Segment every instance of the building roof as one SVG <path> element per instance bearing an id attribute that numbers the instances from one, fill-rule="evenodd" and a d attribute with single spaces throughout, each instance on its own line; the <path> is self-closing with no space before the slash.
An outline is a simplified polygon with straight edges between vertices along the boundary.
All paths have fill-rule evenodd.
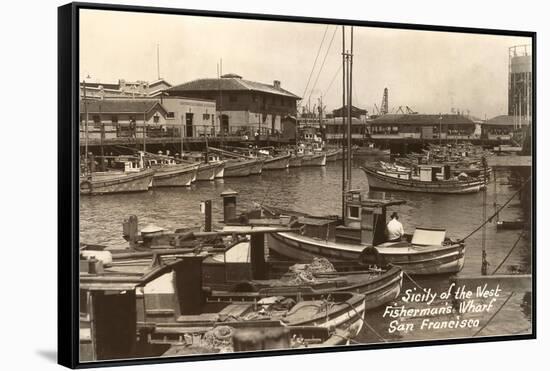
<path id="1" fill-rule="evenodd" d="M 107 90 L 119 92 L 124 93 L 132 92 L 136 94 L 145 94 L 158 91 L 156 90 L 164 90 L 158 87 L 160 85 L 164 85 L 167 87 L 172 87 L 172 84 L 171 84 L 162 78 L 150 82 L 142 81 L 127 81 L 123 79 L 120 79 L 116 82 L 98 82 L 86 81 L 80 84 L 81 90 L 84 84 L 87 89 Z M 138 89 L 133 89 L 130 87 L 138 87 Z"/>
<path id="2" fill-rule="evenodd" d="M 365 115 L 367 114 L 367 110 L 359 108 L 353 105 L 351 107 L 352 115 Z M 346 115 L 347 113 L 347 109 L 348 105 L 344 106 L 346 107 L 342 106 L 332 111 L 334 116 L 339 115 L 341 115 L 342 110 L 344 107 L 344 111 Z"/>
<path id="3" fill-rule="evenodd" d="M 342 117 L 334 117 L 332 118 L 324 119 L 323 124 L 328 125 L 342 125 L 343 119 Z M 352 125 L 364 125 L 367 123 L 355 117 L 352 117 Z M 347 123 L 347 117 L 346 119 L 346 125 Z"/>
<path id="4" fill-rule="evenodd" d="M 162 110 L 166 111 L 157 100 L 149 99 L 121 99 L 117 98 L 117 99 L 87 101 L 87 109 L 88 113 L 143 113 L 149 112 L 158 105 Z M 81 112 L 84 112 L 84 102 L 81 102 Z"/>
<path id="5" fill-rule="evenodd" d="M 228 74 L 221 78 L 210 78 L 198 79 L 178 85 L 166 90 L 170 92 L 209 91 L 254 91 L 271 94 L 284 96 L 296 99 L 301 99 L 298 96 L 284 89 L 268 84 L 247 80 L 241 78 L 234 74 Z"/>
<path id="6" fill-rule="evenodd" d="M 475 125 L 473 121 L 466 116 L 454 114 L 386 114 L 376 118 L 371 121 L 372 125 L 381 124 L 407 124 L 414 125 L 431 124 L 436 125 L 440 123 L 440 116 L 441 118 L 441 123 L 446 125 L 467 124 Z"/>
<path id="7" fill-rule="evenodd" d="M 519 123 L 520 121 L 520 118 L 516 116 L 506 115 L 499 115 L 488 120 L 483 124 L 485 125 L 496 126 L 513 126 Z M 531 120 L 526 120 L 524 117 L 521 121 L 523 124 L 527 124 Z"/>

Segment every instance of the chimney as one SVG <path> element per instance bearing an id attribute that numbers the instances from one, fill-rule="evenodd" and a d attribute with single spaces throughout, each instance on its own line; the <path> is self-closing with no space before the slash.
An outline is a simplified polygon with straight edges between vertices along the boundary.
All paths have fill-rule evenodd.
<path id="1" fill-rule="evenodd" d="M 281 82 L 279 80 L 275 80 L 273 81 L 273 85 L 276 89 L 280 89 L 281 87 Z"/>

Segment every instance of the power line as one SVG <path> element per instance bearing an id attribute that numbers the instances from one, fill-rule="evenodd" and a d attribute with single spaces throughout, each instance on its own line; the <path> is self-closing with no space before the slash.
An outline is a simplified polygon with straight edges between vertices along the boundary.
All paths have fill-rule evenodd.
<path id="1" fill-rule="evenodd" d="M 314 84 L 312 88 L 308 97 L 308 99 L 310 98 L 316 86 L 318 80 L 322 71 L 323 67 L 329 52 L 335 36 L 336 32 L 338 28 L 336 27 L 335 27 L 331 40 L 325 54 L 323 61 L 319 70 Z"/>
<path id="2" fill-rule="evenodd" d="M 312 66 L 308 80 L 306 86 L 302 95 L 302 99 L 304 97 L 308 87 L 317 62 L 318 58 L 319 55 L 327 33 L 329 25 L 327 25 L 324 32 L 323 37 L 319 46 L 316 57 Z"/>
<path id="3" fill-rule="evenodd" d="M 327 93 L 331 87 L 335 79 L 338 75 L 342 68 L 342 64 L 341 66 L 340 64 L 337 70 L 331 80 L 331 81 L 325 90 L 323 94 L 323 96 L 326 96 Z"/>

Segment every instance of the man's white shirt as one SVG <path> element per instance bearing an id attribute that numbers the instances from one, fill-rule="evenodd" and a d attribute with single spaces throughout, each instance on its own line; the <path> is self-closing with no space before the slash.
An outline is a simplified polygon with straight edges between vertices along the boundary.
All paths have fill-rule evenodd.
<path id="1" fill-rule="evenodd" d="M 404 235 L 404 231 L 402 223 L 400 223 L 397 219 L 393 219 L 387 224 L 387 228 L 388 240 L 394 240 L 399 238 Z"/>

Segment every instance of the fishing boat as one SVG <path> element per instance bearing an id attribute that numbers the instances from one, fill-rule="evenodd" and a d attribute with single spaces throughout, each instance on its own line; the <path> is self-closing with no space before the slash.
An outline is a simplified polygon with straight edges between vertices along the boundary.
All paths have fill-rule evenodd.
<path id="1" fill-rule="evenodd" d="M 196 181 L 210 181 L 215 179 L 217 174 L 223 171 L 224 166 L 225 166 L 223 162 L 210 162 L 208 163 L 201 163 L 197 170 Z"/>
<path id="2" fill-rule="evenodd" d="M 304 154 L 302 157 L 302 166 L 306 167 L 307 166 L 325 166 L 326 164 L 326 154 L 324 153 L 313 153 L 309 154 Z"/>
<path id="3" fill-rule="evenodd" d="M 264 164 L 264 159 L 262 158 L 258 158 L 254 160 L 255 162 L 252 166 L 250 171 L 250 175 L 260 175 L 262 172 Z"/>
<path id="4" fill-rule="evenodd" d="M 301 233 L 290 232 L 272 233 L 267 236 L 269 249 L 279 255 L 298 261 L 307 261 L 315 257 L 324 257 L 330 260 L 345 260 L 358 262 L 362 264 L 373 264 L 379 267 L 399 266 L 406 274 L 423 275 L 458 272 L 463 268 L 465 248 L 464 241 L 447 239 L 445 229 L 417 227 L 411 237 L 404 241 L 394 242 L 387 242 L 385 235 L 387 207 L 406 203 L 401 200 L 366 199 L 362 201 L 360 193 L 353 191 L 347 194 L 347 213 L 344 222 L 335 217 L 318 217 L 262 205 L 262 210 L 272 217 L 294 217 L 294 226 L 301 226 L 305 232 Z"/>
<path id="5" fill-rule="evenodd" d="M 186 186 L 190 186 L 192 182 L 196 180 L 197 175 L 197 171 L 200 165 L 198 164 L 180 164 L 174 163 L 172 164 L 161 164 L 158 166 L 154 166 L 155 172 L 153 179 L 153 187 L 165 187 Z"/>
<path id="6" fill-rule="evenodd" d="M 175 268 L 173 273 L 161 278 L 156 286 L 144 287 L 144 301 L 152 305 L 145 308 L 144 324 L 155 324 L 148 336 L 149 341 L 154 344 L 181 345 L 184 338 L 190 346 L 203 344 L 204 336 L 222 326 L 225 330 L 225 339 L 234 339 L 235 331 L 246 328 L 254 328 L 263 326 L 285 328 L 289 334 L 297 327 L 323 328 L 329 330 L 331 334 L 339 334 L 344 337 L 334 344 L 343 344 L 356 336 L 362 328 L 365 310 L 365 296 L 360 294 L 337 292 L 327 294 L 295 292 L 289 293 L 232 292 L 211 290 L 205 291 L 200 279 L 195 273 L 200 273 L 201 258 L 196 258 L 187 263 L 183 261 Z M 160 291 L 161 283 L 164 289 Z M 168 289 L 173 285 L 173 291 Z M 170 299 L 176 297 L 176 301 Z"/>
<path id="7" fill-rule="evenodd" d="M 294 154 L 290 157 L 289 162 L 289 167 L 292 168 L 297 167 L 301 167 L 302 165 L 302 160 L 303 162 L 302 156 L 296 155 Z"/>
<path id="8" fill-rule="evenodd" d="M 366 309 L 375 308 L 396 299 L 401 291 L 403 274 L 402 270 L 398 267 L 392 267 L 388 269 L 372 268 L 356 265 L 351 265 L 344 261 L 333 263 L 324 258 L 315 257 L 307 263 L 296 263 L 292 261 L 277 259 L 268 259 L 265 264 L 264 279 L 254 278 L 258 269 L 252 265 L 251 258 L 254 254 L 251 249 L 250 239 L 235 242 L 224 251 L 207 257 L 203 263 L 203 272 L 205 285 L 215 290 L 219 290 L 235 292 L 258 292 L 266 295 L 270 294 L 275 295 L 282 292 L 295 292 L 327 294 L 334 292 L 354 292 L 366 295 Z M 242 227 L 226 226 L 223 231 L 234 231 L 238 233 L 247 233 Z"/>
<path id="9" fill-rule="evenodd" d="M 250 153 L 247 155 L 243 152 L 250 152 L 250 149 L 242 148 L 238 149 L 234 148 L 234 152 L 229 151 L 212 147 L 209 147 L 209 151 L 213 152 L 220 156 L 223 156 L 225 162 L 224 177 L 241 177 L 251 175 L 257 175 L 261 174 L 264 162 L 264 158 L 261 158 L 254 156 Z"/>
<path id="10" fill-rule="evenodd" d="M 330 150 L 326 151 L 326 161 L 329 162 L 333 162 L 337 160 L 338 158 L 338 154 L 342 151 L 339 149 L 335 149 L 337 150 Z"/>
<path id="11" fill-rule="evenodd" d="M 224 170 L 224 177 L 242 177 L 251 175 L 252 168 L 256 169 L 258 165 L 258 161 L 254 159 L 247 160 L 241 159 L 233 159 L 229 160 L 226 160 Z"/>
<path id="12" fill-rule="evenodd" d="M 455 194 L 475 193 L 486 188 L 486 180 L 482 178 L 461 177 L 451 178 L 450 167 L 446 166 L 442 167 L 438 166 L 427 165 L 418 167 L 419 176 L 410 171 L 391 170 L 370 166 L 365 166 L 361 167 L 368 179 L 369 188 L 376 189 L 415 192 Z"/>
<path id="13" fill-rule="evenodd" d="M 283 170 L 288 168 L 290 164 L 290 160 L 291 156 L 290 154 L 285 154 L 283 155 L 271 157 L 267 157 L 264 159 L 263 166 L 262 170 Z"/>
<path id="14" fill-rule="evenodd" d="M 146 191 L 152 186 L 153 178 L 155 171 L 151 169 L 145 169 L 143 166 L 143 156 L 136 157 L 132 156 L 117 156 L 116 158 L 110 159 L 109 164 L 113 167 L 107 171 L 94 171 L 82 174 L 79 179 L 79 187 L 81 195 L 95 195 L 116 193 L 137 192 L 142 192 Z"/>
<path id="15" fill-rule="evenodd" d="M 223 161 L 219 159 L 219 156 L 215 155 L 193 152 L 189 153 L 183 153 L 181 157 L 183 161 L 185 161 L 188 163 L 195 163 L 199 165 L 196 176 L 196 181 L 210 181 L 216 178 L 223 178 L 223 169 L 225 165 Z"/>

